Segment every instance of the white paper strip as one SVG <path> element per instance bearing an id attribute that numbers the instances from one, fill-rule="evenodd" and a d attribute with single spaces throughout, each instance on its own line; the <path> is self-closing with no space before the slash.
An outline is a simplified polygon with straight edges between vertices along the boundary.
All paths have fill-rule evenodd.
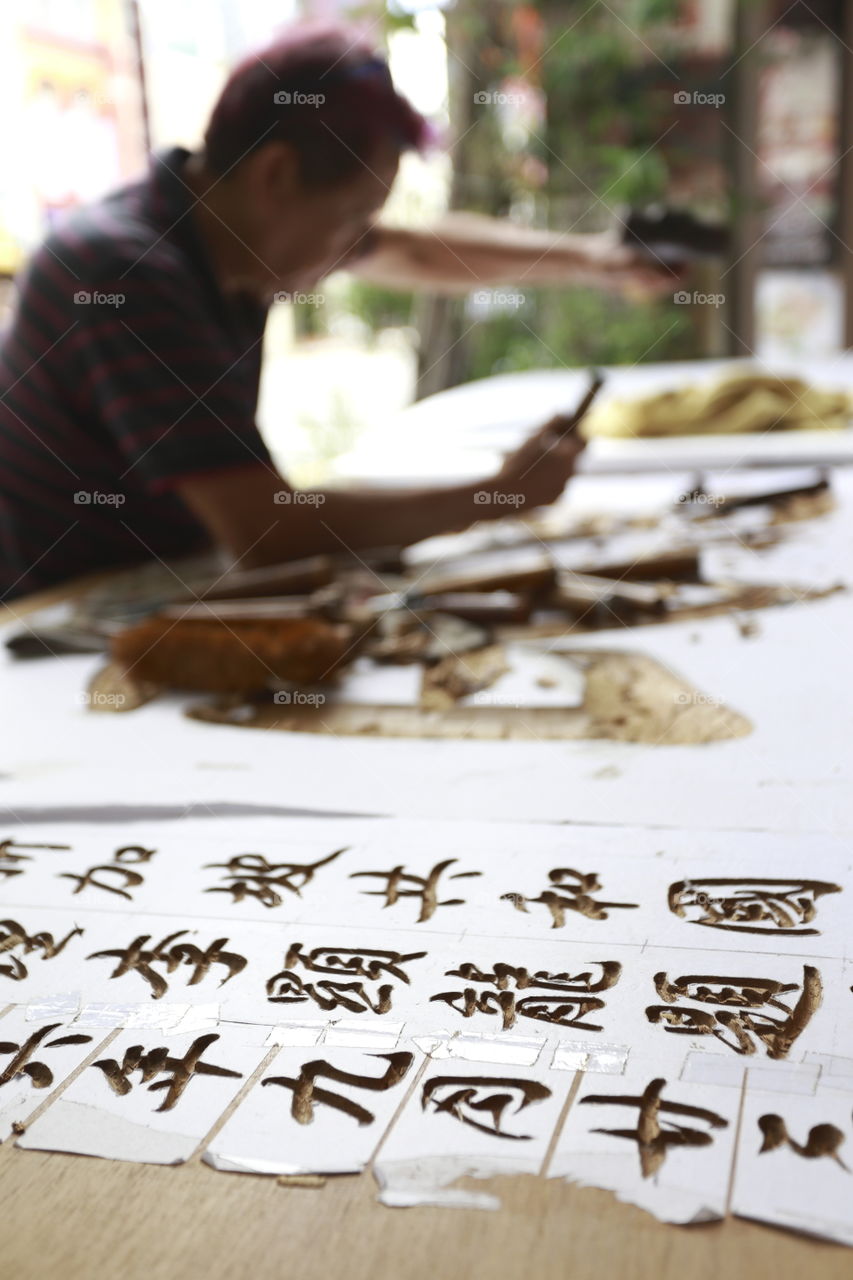
<path id="1" fill-rule="evenodd" d="M 89 999 L 172 999 L 212 993 L 226 1000 L 244 985 L 243 970 L 228 957 L 263 955 L 282 969 L 287 949 L 306 930 L 312 946 L 336 947 L 335 930 L 399 931 L 402 953 L 422 950 L 411 943 L 421 935 L 440 933 L 630 944 L 842 957 L 847 939 L 845 895 L 853 882 L 853 852 L 836 837 L 568 825 L 326 819 L 227 819 L 131 824 L 26 826 L 15 835 L 23 861 L 3 884 L 7 913 L 31 939 L 49 934 L 50 942 L 27 950 L 4 945 L 0 984 L 16 1000 L 30 1000 L 59 991 L 55 970 L 78 978 Z M 246 928 L 287 923 L 290 936 L 283 945 L 280 933 Z"/>
<path id="2" fill-rule="evenodd" d="M 445 1196 L 444 1189 L 462 1175 L 486 1178 L 498 1174 L 539 1173 L 572 1080 L 541 1067 L 498 1066 L 455 1059 L 442 1068 L 430 1065 L 383 1143 L 374 1163 L 374 1172 L 381 1189 L 380 1202 L 396 1206 L 415 1202 L 452 1204 L 458 1201 L 458 1190 Z M 415 1191 L 425 1198 L 410 1199 Z"/>
<path id="3" fill-rule="evenodd" d="M 783 1094 L 789 1097 L 796 1095 L 814 1095 L 821 1072 L 818 1064 L 798 1063 L 769 1063 L 760 1065 L 750 1065 L 747 1069 L 747 1088 L 751 1090 L 755 1089 Z"/>
<path id="4" fill-rule="evenodd" d="M 21 1146 L 34 1149 L 64 1151 L 134 1162 L 174 1164 L 187 1160 L 269 1050 L 261 1046 L 246 1046 L 241 1042 L 238 1028 L 160 1040 L 158 1031 L 124 1031 L 110 1043 L 103 1057 L 78 1076 L 57 1103 L 46 1111 L 18 1141 Z"/>
<path id="5" fill-rule="evenodd" d="M 806 1062 L 817 1064 L 820 1068 L 820 1075 L 818 1083 L 818 1089 L 836 1089 L 848 1092 L 853 1096 L 853 1059 L 826 1054 L 812 1052 L 805 1055 Z"/>
<path id="6" fill-rule="evenodd" d="M 379 1053 L 323 1046 L 314 1053 L 298 1048 L 283 1048 L 210 1144 L 203 1159 L 220 1170 L 275 1174 L 356 1172 L 368 1162 L 392 1116 L 415 1079 L 422 1058 L 410 1049 Z"/>
<path id="7" fill-rule="evenodd" d="M 679 1078 L 686 1083 L 695 1084 L 708 1084 L 730 1088 L 740 1091 L 743 1087 L 747 1067 L 743 1058 L 728 1058 L 716 1053 L 699 1050 L 687 1053 Z"/>
<path id="8" fill-rule="evenodd" d="M 853 1245 L 853 1196 L 852 1192 L 853 1142 L 851 1138 L 851 1095 L 831 1090 L 812 1096 L 782 1097 L 749 1089 L 745 1098 L 731 1209 L 739 1215 Z"/>
<path id="9" fill-rule="evenodd" d="M 325 1028 L 323 1024 L 305 1024 L 292 1023 L 272 1027 L 265 1042 L 268 1047 L 301 1047 L 317 1045 L 322 1040 Z"/>
<path id="10" fill-rule="evenodd" d="M 104 1032 L 83 1032 L 74 1027 L 68 1018 L 60 1018 L 35 1026 L 22 1006 L 6 1013 L 0 1020 L 0 1140 L 4 1140 L 12 1131 L 13 1124 L 25 1121 L 68 1077 L 104 1039 Z"/>
<path id="11" fill-rule="evenodd" d="M 710 1221 L 724 1216 L 737 1124 L 739 1095 L 731 1089 L 676 1080 L 669 1082 L 655 1075 L 655 1062 L 633 1059 L 622 1077 L 584 1077 L 553 1154 L 547 1175 L 614 1191 L 618 1198 L 647 1210 L 663 1221 L 682 1223 Z"/>
<path id="12" fill-rule="evenodd" d="M 401 1038 L 405 1025 L 401 1022 L 384 1022 L 380 1025 L 366 1025 L 363 1020 L 343 1019 L 327 1027 L 323 1037 L 323 1044 L 327 1046 L 358 1048 L 378 1051 L 382 1049 L 393 1049 Z"/>

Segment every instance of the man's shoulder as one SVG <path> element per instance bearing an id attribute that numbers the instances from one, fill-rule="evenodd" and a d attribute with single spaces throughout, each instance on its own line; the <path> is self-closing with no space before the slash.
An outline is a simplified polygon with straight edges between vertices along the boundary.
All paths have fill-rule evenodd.
<path id="1" fill-rule="evenodd" d="M 38 276 L 45 271 L 55 279 L 58 271 L 91 287 L 121 278 L 149 279 L 156 274 L 173 279 L 187 273 L 189 265 L 185 255 L 158 220 L 151 216 L 145 200 L 145 183 L 136 183 L 69 212 L 56 224 L 30 257 L 29 272 Z"/>

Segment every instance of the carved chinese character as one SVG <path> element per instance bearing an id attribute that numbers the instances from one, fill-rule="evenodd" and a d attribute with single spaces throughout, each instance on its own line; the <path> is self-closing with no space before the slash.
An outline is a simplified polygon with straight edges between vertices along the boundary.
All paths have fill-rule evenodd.
<path id="1" fill-rule="evenodd" d="M 527 913 L 527 903 L 537 903 L 547 906 L 552 918 L 552 928 L 562 928 L 565 923 L 565 911 L 572 911 L 594 920 L 606 920 L 610 909 L 635 909 L 639 904 L 598 901 L 591 895 L 602 888 L 596 873 L 581 873 L 570 868 L 557 868 L 549 872 L 549 887 L 534 898 L 514 892 L 501 895 L 501 900 L 511 901 L 516 909 Z"/>
<path id="2" fill-rule="evenodd" d="M 452 905 L 463 905 L 466 900 L 459 898 L 438 901 L 438 881 L 446 869 L 459 860 L 452 858 L 439 862 L 425 878 L 405 871 L 401 864 L 388 871 L 365 871 L 353 873 L 350 878 L 369 877 L 385 878 L 387 884 L 383 890 L 362 891 L 369 896 L 385 896 L 384 906 L 392 906 L 402 898 L 414 897 L 420 899 L 421 907 L 417 922 L 421 923 L 431 918 L 438 907 Z M 448 879 L 470 878 L 482 875 L 479 871 L 453 873 Z M 404 888 L 403 885 L 413 886 Z"/>
<path id="3" fill-rule="evenodd" d="M 53 1083 L 53 1073 L 47 1065 L 39 1061 L 32 1061 L 35 1050 L 70 1045 L 76 1045 L 90 1042 L 93 1037 L 82 1034 L 71 1034 L 60 1036 L 52 1040 L 46 1038 L 61 1027 L 61 1022 L 42 1027 L 36 1031 L 23 1043 L 4 1041 L 0 1042 L 0 1055 L 10 1054 L 14 1055 L 0 1075 L 0 1086 L 7 1084 L 19 1073 L 28 1076 L 34 1088 L 41 1089 L 48 1087 Z"/>
<path id="4" fill-rule="evenodd" d="M 42 931 L 30 935 L 16 920 L 1 920 L 0 925 L 0 956 L 8 957 L 8 963 L 0 962 L 0 975 L 7 977 L 14 981 L 25 980 L 28 975 L 28 967 L 14 952 L 26 955 L 34 951 L 41 951 L 43 959 L 47 960 L 59 955 L 72 938 L 83 933 L 83 929 L 78 927 L 72 928 L 60 942 L 55 942 L 51 933 Z"/>
<path id="5" fill-rule="evenodd" d="M 291 945 L 285 957 L 285 968 L 266 982 L 267 999 L 274 1003 L 294 1003 L 312 1000 L 326 1012 L 340 1007 L 358 1013 L 369 1010 L 382 1015 L 390 1010 L 393 983 L 380 984 L 375 995 L 366 987 L 364 980 L 375 983 L 384 975 L 408 984 L 409 979 L 402 966 L 410 961 L 426 957 L 426 952 L 404 954 L 392 951 L 381 951 L 362 948 L 340 948 L 316 947 L 307 955 L 302 953 L 302 944 L 297 942 Z M 315 983 L 307 982 L 293 970 L 300 964 L 309 971 L 333 975 Z"/>
<path id="6" fill-rule="evenodd" d="M 249 853 L 237 855 L 225 863 L 206 864 L 207 867 L 226 869 L 227 886 L 210 888 L 205 891 L 212 893 L 230 893 L 234 902 L 240 902 L 249 897 L 254 898 L 268 908 L 277 907 L 284 901 L 279 890 L 283 889 L 301 897 L 301 891 L 312 879 L 317 869 L 327 865 L 346 852 L 347 848 L 342 848 L 315 862 L 307 864 L 290 861 L 272 863 L 262 854 Z"/>
<path id="7" fill-rule="evenodd" d="M 754 1054 L 757 1048 L 756 1041 L 764 1045 L 769 1058 L 784 1059 L 822 1001 L 822 985 L 819 971 L 804 964 L 802 990 L 798 984 L 762 978 L 716 977 L 705 975 L 685 975 L 669 983 L 666 973 L 657 973 L 654 980 L 657 993 L 667 1004 L 646 1007 L 649 1022 L 665 1024 L 666 1030 L 678 1034 L 696 1035 L 711 1034 L 739 1054 Z M 672 1007 L 678 1000 L 690 1000 L 703 1006 L 714 1005 L 713 1011 L 707 1008 Z M 788 997 L 791 992 L 799 993 L 795 1001 Z M 778 1011 L 775 1017 L 769 1010 Z"/>
<path id="8" fill-rule="evenodd" d="M 502 1128 L 505 1113 L 516 1114 L 532 1104 L 551 1097 L 551 1089 L 537 1081 L 509 1077 L 448 1075 L 432 1077 L 422 1088 L 422 1107 L 425 1111 L 430 1104 L 433 1112 L 449 1114 L 462 1123 L 490 1135 L 510 1140 L 529 1140 L 533 1135 L 509 1132 Z"/>
<path id="9" fill-rule="evenodd" d="M 76 895 L 89 886 L 132 900 L 132 894 L 128 891 L 144 883 L 144 878 L 139 872 L 131 870 L 129 865 L 147 863 L 157 851 L 138 846 L 125 846 L 115 851 L 111 863 L 98 865 L 83 873 L 59 873 L 60 878 L 67 878 L 77 882 L 77 887 L 72 891 Z"/>
<path id="10" fill-rule="evenodd" d="M 601 976 L 594 977 L 591 970 L 574 975 L 541 971 L 531 974 L 526 968 L 497 963 L 490 973 L 485 973 L 472 963 L 463 963 L 458 969 L 447 971 L 447 976 L 457 976 L 472 982 L 493 984 L 498 990 L 479 992 L 471 985 L 461 990 L 433 994 L 430 1001 L 443 1001 L 466 1018 L 477 1012 L 501 1014 L 503 1030 L 511 1029 L 519 1016 L 585 1030 L 600 1031 L 602 1026 L 583 1020 L 590 1014 L 605 1007 L 605 1002 L 592 994 L 607 990 L 618 981 L 622 968 L 618 962 L 607 961 L 596 964 Z M 541 988 L 541 992 L 518 999 L 514 991 Z"/>
<path id="11" fill-rule="evenodd" d="M 129 1078 L 134 1072 L 140 1072 L 141 1084 L 146 1084 L 149 1091 L 166 1090 L 166 1096 L 157 1111 L 165 1111 L 173 1109 L 192 1078 L 202 1075 L 219 1077 L 242 1078 L 242 1073 L 200 1060 L 206 1049 L 220 1038 L 215 1032 L 197 1038 L 181 1059 L 173 1056 L 165 1045 L 147 1051 L 139 1044 L 128 1048 L 120 1063 L 113 1059 L 96 1061 L 93 1065 L 101 1070 L 114 1093 L 122 1097 L 132 1091 L 133 1083 Z M 155 1080 L 158 1075 L 166 1075 L 166 1080 Z"/>
<path id="12" fill-rule="evenodd" d="M 816 880 L 796 880 L 753 878 L 711 878 L 698 881 L 685 880 L 673 883 L 668 890 L 668 905 L 672 912 L 694 924 L 742 933 L 805 936 L 819 933 L 818 928 L 808 927 L 817 914 L 817 900 L 824 895 L 842 891 L 839 885 Z"/>
<path id="13" fill-rule="evenodd" d="M 850 1171 L 837 1153 L 839 1148 L 845 1140 L 844 1133 L 831 1123 L 824 1123 L 813 1126 L 810 1130 L 806 1143 L 802 1144 L 790 1137 L 783 1118 L 774 1114 L 765 1114 L 758 1119 L 758 1126 L 763 1136 L 763 1140 L 759 1154 L 772 1151 L 786 1145 L 799 1156 L 809 1159 L 828 1157 L 835 1161 L 844 1171 Z"/>
<path id="14" fill-rule="evenodd" d="M 31 855 L 18 852 L 20 850 L 45 849 L 49 850 L 68 851 L 72 846 L 50 844 L 20 843 L 11 839 L 0 841 L 0 877 L 6 879 L 23 874 L 24 868 L 18 864 L 32 861 Z"/>
<path id="15" fill-rule="evenodd" d="M 100 951 L 87 958 L 116 958 L 119 962 L 110 975 L 110 979 L 120 977 L 130 972 L 136 972 L 151 986 L 153 999 L 160 999 L 168 989 L 168 981 L 153 967 L 159 963 L 169 975 L 180 966 L 190 966 L 193 971 L 187 981 L 187 985 L 195 985 L 204 979 L 213 965 L 222 965 L 227 971 L 220 981 L 221 986 L 245 968 L 247 961 L 243 956 L 224 950 L 229 938 L 218 938 L 204 950 L 190 942 L 176 943 L 176 939 L 184 937 L 188 931 L 180 930 L 165 937 L 153 947 L 146 947 L 151 935 L 139 935 L 127 947 Z"/>
<path id="16" fill-rule="evenodd" d="M 702 1121 L 712 1129 L 726 1128 L 729 1122 L 713 1111 L 700 1107 L 661 1100 L 661 1094 L 666 1085 L 666 1080 L 659 1078 L 651 1081 L 640 1096 L 618 1095 L 588 1095 L 581 1100 L 581 1104 L 638 1107 L 638 1115 L 636 1128 L 612 1129 L 605 1128 L 591 1130 L 636 1142 L 639 1155 L 642 1177 L 647 1178 L 657 1173 L 664 1164 L 669 1146 L 704 1147 L 713 1143 L 713 1135 L 706 1130 L 694 1128 L 668 1119 L 662 1121 L 661 1114 L 667 1117 L 675 1115 Z"/>
<path id="17" fill-rule="evenodd" d="M 405 1077 L 414 1060 L 414 1055 L 406 1051 L 384 1054 L 372 1054 L 367 1056 L 384 1060 L 389 1064 L 381 1077 L 372 1077 L 342 1070 L 322 1060 L 314 1060 L 303 1064 L 298 1077 L 266 1077 L 261 1086 L 276 1085 L 292 1090 L 291 1115 L 300 1125 L 313 1122 L 315 1106 L 323 1104 L 350 1116 L 361 1126 L 372 1123 L 375 1117 L 369 1110 L 346 1097 L 315 1085 L 318 1076 L 369 1091 L 385 1091 L 394 1087 Z"/>

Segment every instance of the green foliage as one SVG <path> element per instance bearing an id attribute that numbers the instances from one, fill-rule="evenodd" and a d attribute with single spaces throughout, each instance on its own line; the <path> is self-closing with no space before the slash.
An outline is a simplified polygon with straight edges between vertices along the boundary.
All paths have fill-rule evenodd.
<path id="1" fill-rule="evenodd" d="M 539 69 L 548 109 L 544 137 L 533 143 L 550 168 L 550 194 L 572 192 L 613 202 L 648 202 L 665 197 L 668 170 L 656 143 L 664 130 L 665 114 L 672 109 L 672 78 L 667 68 L 671 54 L 660 31 L 662 23 L 677 16 L 679 0 L 633 0 L 615 7 L 599 5 L 585 12 L 577 5 L 576 25 L 559 38 L 559 19 L 548 36 L 557 35 Z M 546 16 L 551 6 L 546 2 L 537 5 Z"/>
<path id="2" fill-rule="evenodd" d="M 503 314 L 476 325 L 470 333 L 472 378 L 537 368 L 554 368 L 610 364 L 632 364 L 640 361 L 685 358 L 695 353 L 690 318 L 668 303 L 635 304 L 585 287 L 559 291 L 528 291 L 525 311 Z"/>
<path id="3" fill-rule="evenodd" d="M 533 211 L 533 223 L 557 230 L 596 230 L 614 221 L 613 210 L 621 206 L 642 206 L 665 200 L 670 178 L 665 154 L 658 144 L 672 106 L 674 56 L 662 32 L 678 16 L 684 0 L 609 0 L 608 4 L 579 0 L 525 0 L 542 17 L 544 56 L 536 68 L 546 105 L 546 119 L 529 139 L 526 152 L 545 165 L 545 183 L 528 175 L 521 153 L 513 153 L 502 141 L 498 114 L 486 110 L 461 131 L 453 184 L 456 206 L 502 217 L 516 199 Z M 634 302 L 587 288 L 526 290 L 526 308 L 481 320 L 458 342 L 467 379 L 515 370 L 684 358 L 700 353 L 689 308 L 673 308 L 669 302 Z M 456 0 L 448 14 L 448 38 L 460 56 L 450 67 L 468 102 L 472 90 L 499 90 L 505 78 L 523 72 L 516 58 L 510 18 L 514 6 L 501 0 Z M 413 323 L 413 297 L 355 281 L 348 289 L 347 307 L 373 330 Z M 454 318 L 447 341 L 455 341 L 471 324 L 459 300 L 450 309 Z M 409 18 L 390 0 L 384 20 L 388 31 Z M 437 352 L 425 351 L 421 357 L 431 366 Z"/>
<path id="4" fill-rule="evenodd" d="M 557 230 L 595 230 L 615 222 L 613 211 L 621 206 L 642 207 L 666 199 L 670 173 L 664 153 L 658 145 L 672 106 L 672 79 L 666 67 L 671 55 L 661 27 L 677 17 L 682 0 L 614 0 L 609 4 L 590 5 L 588 0 L 532 0 L 543 20 L 545 55 L 537 69 L 546 104 L 546 119 L 529 140 L 529 149 L 548 169 L 544 186 L 524 186 L 523 168 L 515 179 L 518 195 L 533 200 L 537 222 Z M 502 314 L 480 324 L 466 337 L 469 377 L 474 378 L 511 370 L 672 359 L 698 354 L 690 313 L 674 314 L 670 302 L 635 302 L 586 288 L 530 291 L 524 312 Z M 506 59 L 496 67 L 497 77 L 521 71 Z"/>
<path id="5" fill-rule="evenodd" d="M 412 294 L 387 289 L 354 279 L 347 287 L 346 309 L 364 322 L 375 332 L 384 328 L 405 326 L 412 322 L 414 298 Z"/>

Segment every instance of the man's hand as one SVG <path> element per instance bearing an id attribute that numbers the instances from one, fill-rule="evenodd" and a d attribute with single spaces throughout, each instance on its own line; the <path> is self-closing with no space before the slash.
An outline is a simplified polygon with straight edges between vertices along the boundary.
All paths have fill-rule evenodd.
<path id="1" fill-rule="evenodd" d="M 647 252 L 630 245 L 626 245 L 611 231 L 586 235 L 584 239 L 585 270 L 589 273 L 589 284 L 638 300 L 672 297 L 682 286 L 687 271 L 686 267 L 667 264 L 655 258 L 652 251 Z"/>
<path id="2" fill-rule="evenodd" d="M 504 461 L 503 465 L 489 487 L 504 500 L 491 510 L 493 515 L 506 514 L 508 508 L 517 512 L 551 504 L 559 498 L 575 469 L 577 458 L 585 446 L 584 440 L 574 433 L 563 435 L 571 420 L 567 416 L 557 415 L 549 420 Z M 508 497 L 512 499 L 511 503 L 505 502 Z"/>

